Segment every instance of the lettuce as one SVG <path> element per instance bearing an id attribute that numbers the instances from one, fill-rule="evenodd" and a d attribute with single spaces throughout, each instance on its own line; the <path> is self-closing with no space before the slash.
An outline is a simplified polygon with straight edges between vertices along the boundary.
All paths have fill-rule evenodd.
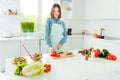
<path id="1" fill-rule="evenodd" d="M 40 62 L 36 62 L 29 64 L 29 65 L 24 67 L 22 70 L 22 74 L 25 76 L 33 76 L 39 74 L 43 74 L 44 72 L 44 65 Z"/>

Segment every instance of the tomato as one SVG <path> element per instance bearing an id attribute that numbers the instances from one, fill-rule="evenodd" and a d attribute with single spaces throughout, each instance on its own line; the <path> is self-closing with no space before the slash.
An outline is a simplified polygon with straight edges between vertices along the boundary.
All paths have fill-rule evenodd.
<path id="1" fill-rule="evenodd" d="M 47 69 L 45 69 L 44 72 L 47 73 L 50 71 Z"/>
<path id="2" fill-rule="evenodd" d="M 97 57 L 99 57 L 100 53 L 101 52 L 95 52 L 94 56 Z"/>
<path id="3" fill-rule="evenodd" d="M 49 63 L 48 66 L 49 67 L 51 68 L 51 65 Z"/>
<path id="4" fill-rule="evenodd" d="M 55 56 L 57 54 L 53 53 L 52 52 L 51 56 Z"/>
<path id="5" fill-rule="evenodd" d="M 114 55 L 112 55 L 112 60 L 116 61 L 117 59 L 118 58 Z"/>
<path id="6" fill-rule="evenodd" d="M 107 54 L 107 59 L 110 60 L 112 60 L 112 55 L 110 53 L 108 56 Z"/>
<path id="7" fill-rule="evenodd" d="M 44 70 L 45 73 L 49 73 L 47 72 L 51 71 L 51 65 L 49 64 L 44 64 L 45 69 Z"/>
<path id="8" fill-rule="evenodd" d="M 92 47 L 89 48 L 90 52 L 91 51 L 95 49 Z"/>
<path id="9" fill-rule="evenodd" d="M 60 54 L 58 54 L 55 52 L 50 54 L 52 55 L 50 56 L 55 57 L 60 57 Z"/>

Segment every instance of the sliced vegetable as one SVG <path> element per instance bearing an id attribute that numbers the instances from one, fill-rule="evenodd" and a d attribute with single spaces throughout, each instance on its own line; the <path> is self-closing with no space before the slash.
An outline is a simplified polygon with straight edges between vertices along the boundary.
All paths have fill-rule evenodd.
<path id="1" fill-rule="evenodd" d="M 74 53 L 70 52 L 67 52 L 66 55 L 72 55 Z"/>
<path id="2" fill-rule="evenodd" d="M 54 53 L 52 53 L 51 56 L 54 57 L 60 57 L 60 54 Z"/>

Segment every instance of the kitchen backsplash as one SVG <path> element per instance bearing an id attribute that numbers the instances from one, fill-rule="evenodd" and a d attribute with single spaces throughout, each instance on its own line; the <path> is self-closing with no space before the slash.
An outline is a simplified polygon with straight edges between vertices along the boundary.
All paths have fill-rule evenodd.
<path id="1" fill-rule="evenodd" d="M 87 29 L 91 34 L 96 33 L 100 34 L 98 33 L 100 33 L 100 28 L 105 28 L 105 35 L 108 36 L 115 37 L 119 37 L 120 39 L 120 19 L 111 19 L 109 20 L 90 20 L 86 21 L 85 25 L 85 29 Z"/>

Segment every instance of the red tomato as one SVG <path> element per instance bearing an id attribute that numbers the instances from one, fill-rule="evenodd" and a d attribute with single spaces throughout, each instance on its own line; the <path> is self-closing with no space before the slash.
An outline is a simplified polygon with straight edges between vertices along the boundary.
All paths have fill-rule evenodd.
<path id="1" fill-rule="evenodd" d="M 49 67 L 51 68 L 51 65 L 49 63 L 48 66 Z"/>
<path id="2" fill-rule="evenodd" d="M 92 47 L 89 48 L 90 52 L 91 51 L 95 49 Z"/>
<path id="3" fill-rule="evenodd" d="M 49 73 L 47 72 L 51 71 L 51 65 L 49 64 L 44 64 L 45 69 L 44 70 L 45 73 Z"/>
<path id="4" fill-rule="evenodd" d="M 95 52 L 94 56 L 97 57 L 99 57 L 100 53 L 101 52 Z"/>
<path id="5" fill-rule="evenodd" d="M 118 58 L 114 55 L 112 55 L 112 60 L 116 61 L 117 59 Z"/>
<path id="6" fill-rule="evenodd" d="M 45 69 L 44 72 L 47 73 L 50 71 L 47 69 Z"/>
<path id="7" fill-rule="evenodd" d="M 112 55 L 108 54 L 110 55 L 107 55 L 107 59 L 110 60 L 112 60 Z"/>
<path id="8" fill-rule="evenodd" d="M 55 52 L 56 53 L 51 53 L 51 56 L 54 57 L 60 57 L 60 55 Z"/>

